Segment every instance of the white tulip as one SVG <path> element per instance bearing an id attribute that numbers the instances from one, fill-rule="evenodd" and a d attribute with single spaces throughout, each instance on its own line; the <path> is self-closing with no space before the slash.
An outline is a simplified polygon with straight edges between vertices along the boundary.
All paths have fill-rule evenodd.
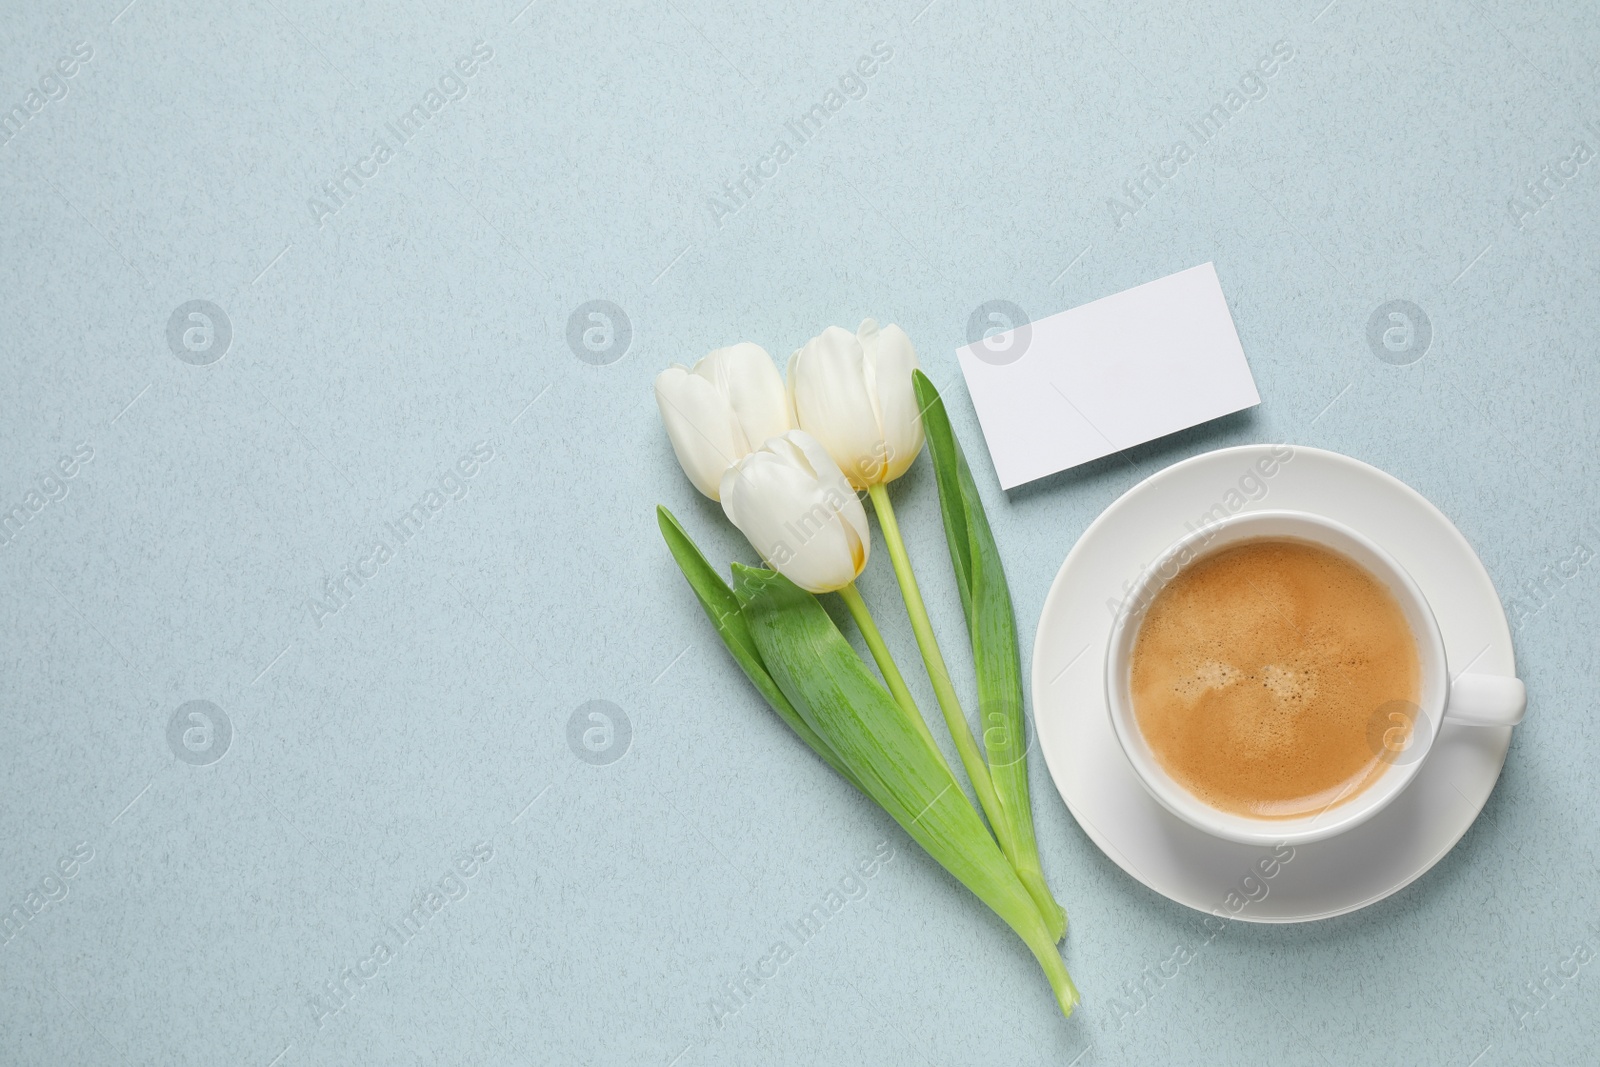
<path id="1" fill-rule="evenodd" d="M 782 378 L 769 354 L 757 344 L 741 343 L 713 351 L 690 367 L 675 364 L 660 373 L 655 380 L 655 392 L 661 416 L 678 461 L 696 489 L 717 501 L 724 472 L 771 437 L 782 434 L 792 427 Z"/>
<path id="2" fill-rule="evenodd" d="M 875 320 L 865 319 L 854 336 L 840 327 L 830 327 L 790 357 L 787 387 L 793 423 L 819 440 L 857 489 L 892 481 L 907 470 L 923 446 L 924 433 L 912 381 L 912 371 L 918 367 L 914 348 L 904 331 L 892 324 L 880 330 Z"/>
<path id="3" fill-rule="evenodd" d="M 719 491 L 725 515 L 742 531 L 765 561 L 801 588 L 813 593 L 836 591 L 852 583 L 866 565 L 869 549 L 869 533 L 863 506 L 839 468 L 818 441 L 803 431 L 791 431 L 767 441 L 724 473 Z"/>

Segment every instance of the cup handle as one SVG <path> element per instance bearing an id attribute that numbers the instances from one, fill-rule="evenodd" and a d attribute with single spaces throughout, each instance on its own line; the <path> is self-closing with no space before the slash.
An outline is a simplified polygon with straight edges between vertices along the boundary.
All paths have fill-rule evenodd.
<path id="1" fill-rule="evenodd" d="M 1523 720 L 1526 708 L 1526 690 L 1523 682 L 1518 678 L 1480 674 L 1462 674 L 1451 682 L 1444 717 L 1445 721 L 1478 726 L 1515 726 Z"/>

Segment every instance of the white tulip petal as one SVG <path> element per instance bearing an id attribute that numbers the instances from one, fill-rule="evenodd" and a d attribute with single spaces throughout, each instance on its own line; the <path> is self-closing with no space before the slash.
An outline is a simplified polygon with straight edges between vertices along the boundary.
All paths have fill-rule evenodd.
<path id="1" fill-rule="evenodd" d="M 911 372 L 918 367 L 915 351 L 909 338 L 901 328 L 892 324 L 880 329 L 872 319 L 862 322 L 861 332 L 866 361 L 871 368 L 881 427 L 887 447 L 884 482 L 895 480 L 908 469 L 922 448 L 924 435 Z"/>
<path id="2" fill-rule="evenodd" d="M 785 367 L 785 387 L 791 428 L 800 428 L 799 416 L 795 406 L 796 400 L 796 390 L 797 372 L 800 360 L 802 349 L 796 349 L 791 355 Z"/>
<path id="3" fill-rule="evenodd" d="M 816 438 L 833 458 L 853 486 L 860 488 L 882 479 L 885 445 L 868 382 L 865 357 L 859 338 L 840 328 L 830 327 L 790 357 L 788 387 L 797 426 Z"/>
<path id="4" fill-rule="evenodd" d="M 858 496 L 829 454 L 813 436 L 803 431 L 791 431 L 781 439 L 797 449 L 804 458 L 807 466 L 825 489 L 831 486 L 837 496 L 843 503 L 839 510 L 839 517 L 853 528 L 862 546 L 861 566 L 865 566 L 866 554 L 870 539 L 865 511 Z"/>
<path id="5" fill-rule="evenodd" d="M 810 446 L 831 468 L 832 460 L 813 442 L 802 444 L 793 439 L 804 435 L 790 434 L 770 440 L 766 449 L 753 453 L 724 475 L 720 488 L 724 511 L 766 561 L 796 584 L 813 593 L 833 591 L 854 580 L 866 563 L 865 517 L 858 500 L 835 470 L 824 480 L 818 478 L 803 451 Z"/>
<path id="6" fill-rule="evenodd" d="M 759 448 L 768 438 L 782 434 L 791 428 L 789 404 L 783 379 L 770 355 L 757 344 L 742 342 L 710 353 L 695 365 L 694 372 L 712 382 L 728 402 L 746 445 L 741 454 Z"/>
<path id="7" fill-rule="evenodd" d="M 719 486 L 724 472 L 746 452 L 735 438 L 735 424 L 726 401 L 711 383 L 679 366 L 672 366 L 660 373 L 655 380 L 655 393 L 662 419 L 680 466 L 698 490 L 713 500 L 719 499 Z"/>

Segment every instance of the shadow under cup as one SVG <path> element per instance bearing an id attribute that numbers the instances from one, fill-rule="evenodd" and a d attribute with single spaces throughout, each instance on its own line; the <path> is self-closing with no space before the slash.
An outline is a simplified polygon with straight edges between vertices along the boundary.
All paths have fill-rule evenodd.
<path id="1" fill-rule="evenodd" d="M 1328 838 L 1365 821 L 1392 801 L 1416 776 L 1436 736 L 1448 695 L 1449 681 L 1442 635 L 1424 595 L 1404 569 L 1377 544 L 1341 523 L 1303 511 L 1265 510 L 1233 515 L 1175 542 L 1143 572 L 1119 610 L 1108 645 L 1105 668 L 1109 709 L 1116 736 L 1143 785 L 1162 806 L 1193 826 L 1220 838 L 1251 844 L 1304 843 Z M 1160 593 L 1189 567 L 1228 548 L 1259 541 L 1301 542 L 1326 550 L 1355 565 L 1389 592 L 1399 607 L 1415 645 L 1419 675 L 1418 702 L 1396 701 L 1375 708 L 1362 740 L 1373 754 L 1373 763 L 1331 791 L 1326 803 L 1302 815 L 1253 816 L 1219 808 L 1200 798 L 1170 775 L 1152 750 L 1138 724 L 1131 689 L 1133 651 L 1142 623 Z"/>

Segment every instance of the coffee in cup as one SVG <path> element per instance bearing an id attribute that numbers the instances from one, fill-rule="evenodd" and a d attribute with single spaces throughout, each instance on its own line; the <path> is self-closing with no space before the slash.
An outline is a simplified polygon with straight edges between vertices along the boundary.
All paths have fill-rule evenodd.
<path id="1" fill-rule="evenodd" d="M 1135 720 L 1155 759 L 1174 780 L 1214 808 L 1256 818 L 1292 818 L 1313 814 L 1359 795 L 1388 769 L 1384 749 L 1373 750 L 1369 728 L 1375 709 L 1393 704 L 1415 707 L 1421 695 L 1421 669 L 1416 640 L 1394 595 L 1373 575 L 1349 558 L 1310 540 L 1263 538 L 1236 543 L 1191 563 L 1157 593 L 1145 613 L 1132 649 L 1130 687 Z"/>
<path id="2" fill-rule="evenodd" d="M 1450 670 L 1441 628 L 1424 593 L 1397 560 L 1370 538 L 1328 517 L 1292 510 L 1244 510 L 1197 530 L 1168 546 L 1131 584 L 1113 622 L 1104 660 L 1107 707 L 1117 740 L 1144 789 L 1174 816 L 1214 836 L 1246 844 L 1308 843 L 1346 832 L 1388 806 L 1420 773 L 1442 730 L 1463 726 L 1508 727 L 1522 721 L 1526 691 L 1515 677 Z"/>

